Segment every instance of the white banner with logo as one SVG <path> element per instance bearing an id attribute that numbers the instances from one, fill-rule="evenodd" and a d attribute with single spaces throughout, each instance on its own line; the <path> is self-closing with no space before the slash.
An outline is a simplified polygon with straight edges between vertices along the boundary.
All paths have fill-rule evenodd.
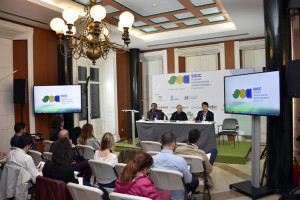
<path id="1" fill-rule="evenodd" d="M 252 126 L 251 123 L 251 116 L 245 115 L 233 115 L 224 113 L 224 76 L 228 76 L 241 74 L 254 73 L 254 68 L 246 68 L 248 69 L 224 70 L 200 72 L 153 75 L 152 78 L 152 92 L 153 102 L 158 104 L 158 109 L 161 109 L 170 119 L 172 113 L 176 111 L 176 106 L 179 104 L 183 106 L 183 111 L 187 114 L 189 121 L 196 117 L 198 112 L 202 109 L 202 102 L 208 102 L 210 111 L 214 112 L 214 117 L 216 124 L 222 124 L 224 118 L 237 118 L 239 122 L 241 135 L 251 135 Z"/>

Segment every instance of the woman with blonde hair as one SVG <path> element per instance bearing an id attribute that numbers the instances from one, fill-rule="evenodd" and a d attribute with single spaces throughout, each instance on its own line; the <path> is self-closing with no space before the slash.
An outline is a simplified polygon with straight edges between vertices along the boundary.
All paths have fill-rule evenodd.
<path id="1" fill-rule="evenodd" d="M 113 149 L 115 145 L 115 141 L 113 136 L 110 132 L 106 132 L 102 137 L 100 145 L 100 150 L 98 150 L 95 152 L 94 159 L 109 163 L 110 164 L 114 166 L 118 163 L 118 159 L 116 155 L 112 153 L 112 149 Z M 115 179 L 111 180 L 102 180 L 97 178 L 97 182 L 103 187 L 114 188 L 115 186 Z"/>
<path id="2" fill-rule="evenodd" d="M 78 139 L 77 143 L 83 145 L 88 145 L 92 147 L 96 150 L 98 150 L 100 146 L 98 141 L 96 139 L 93 134 L 93 126 L 90 124 L 85 124 L 82 128 L 81 133 Z"/>
<path id="3" fill-rule="evenodd" d="M 164 190 L 158 193 L 151 179 L 147 175 L 148 170 L 152 166 L 153 162 L 153 158 L 149 155 L 143 152 L 139 152 L 141 153 L 136 154 L 135 158 L 127 164 L 116 181 L 115 184 L 115 188 L 114 192 L 122 193 L 132 195 L 150 198 L 154 200 L 167 199 L 171 199 L 171 192 L 167 190 Z"/>

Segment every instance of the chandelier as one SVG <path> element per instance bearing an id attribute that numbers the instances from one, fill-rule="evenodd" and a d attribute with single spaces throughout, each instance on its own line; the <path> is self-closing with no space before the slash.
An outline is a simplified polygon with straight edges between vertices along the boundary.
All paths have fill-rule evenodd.
<path id="1" fill-rule="evenodd" d="M 111 27 L 109 23 L 104 19 L 106 15 L 106 11 L 104 7 L 100 5 L 96 5 L 96 0 L 90 0 L 90 3 L 84 8 L 85 16 L 78 19 L 78 15 L 73 8 L 68 8 L 63 11 L 63 16 L 64 20 L 60 18 L 53 18 L 50 23 L 50 27 L 55 31 L 58 37 L 58 42 L 60 49 L 61 54 L 67 57 L 72 57 L 76 59 L 83 57 L 88 58 L 93 61 L 91 62 L 95 65 L 97 59 L 101 58 L 106 59 L 108 54 L 110 50 L 122 49 L 126 46 L 127 49 L 130 42 L 129 35 L 129 29 L 131 28 L 134 21 L 134 16 L 130 12 L 126 11 L 121 14 L 119 18 L 119 30 L 123 31 L 122 38 L 124 42 L 123 46 L 116 43 L 110 41 L 109 37 L 111 32 Z M 68 49 L 65 55 L 62 50 L 64 43 L 64 39 L 63 34 L 67 40 L 67 45 Z"/>

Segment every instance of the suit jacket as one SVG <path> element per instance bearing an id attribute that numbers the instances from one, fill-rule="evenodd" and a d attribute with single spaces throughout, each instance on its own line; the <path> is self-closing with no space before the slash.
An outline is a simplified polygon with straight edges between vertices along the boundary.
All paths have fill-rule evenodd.
<path id="1" fill-rule="evenodd" d="M 206 116 L 206 120 L 204 121 L 214 121 L 214 114 L 210 111 L 208 109 Z M 196 121 L 200 121 L 198 120 L 202 121 L 203 117 L 203 111 L 199 111 L 196 118 Z"/>
<path id="2" fill-rule="evenodd" d="M 156 110 L 156 113 L 158 117 L 158 120 L 163 120 L 164 119 L 164 115 L 166 115 L 160 110 Z M 155 119 L 153 115 L 152 110 L 151 110 L 147 112 L 147 119 L 152 120 L 154 120 Z"/>

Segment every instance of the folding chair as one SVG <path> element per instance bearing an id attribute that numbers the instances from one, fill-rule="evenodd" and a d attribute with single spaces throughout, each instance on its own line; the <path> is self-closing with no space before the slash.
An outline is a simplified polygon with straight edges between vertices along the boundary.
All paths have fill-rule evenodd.
<path id="1" fill-rule="evenodd" d="M 151 168 L 149 171 L 149 176 L 154 183 L 155 187 L 160 189 L 163 190 L 169 190 L 171 191 L 176 190 L 180 190 L 184 189 L 185 191 L 185 199 L 187 199 L 187 194 L 184 181 L 183 174 L 180 172 L 172 170 L 168 170 L 155 168 Z"/>
<path id="2" fill-rule="evenodd" d="M 43 199 L 52 200 L 72 200 L 72 197 L 67 187 L 67 185 L 64 181 L 48 178 L 40 176 L 37 176 L 36 180 L 35 189 L 35 196 L 34 200 L 45 200 Z"/>
<path id="3" fill-rule="evenodd" d="M 45 151 L 48 152 L 49 152 L 51 146 L 53 142 L 53 141 L 48 140 L 44 140 L 43 142 Z"/>
<path id="4" fill-rule="evenodd" d="M 73 183 L 69 183 L 68 182 L 67 187 L 73 199 L 73 200 L 77 200 L 94 199 L 100 200 L 104 199 L 102 197 L 103 193 L 100 189 L 92 187 L 81 185 Z"/>
<path id="5" fill-rule="evenodd" d="M 85 159 L 93 159 L 94 157 L 95 151 L 93 147 L 87 145 L 83 145 L 77 144 L 76 147 L 77 150 L 80 156 L 81 156 Z"/>
<path id="6" fill-rule="evenodd" d="M 29 155 L 31 156 L 33 160 L 35 165 L 38 166 L 38 164 L 42 161 L 44 161 L 44 159 L 42 155 L 43 154 L 38 151 L 33 150 L 29 150 L 28 155 Z"/>
<path id="7" fill-rule="evenodd" d="M 142 141 L 140 142 L 143 152 L 147 153 L 149 151 L 156 151 L 160 152 L 161 150 L 161 145 L 162 147 L 161 143 L 152 141 Z"/>
<path id="8" fill-rule="evenodd" d="M 189 155 L 177 155 L 183 157 L 186 161 L 189 166 L 190 164 L 190 172 L 193 173 L 203 173 L 203 182 L 199 182 L 199 185 L 203 185 L 203 192 L 199 192 L 202 194 L 203 194 L 203 200 L 205 199 L 205 194 L 208 194 L 209 198 L 210 199 L 211 199 L 210 192 L 209 188 L 207 184 L 208 183 L 206 169 L 204 161 L 202 157 Z M 207 193 L 204 191 L 207 190 Z"/>
<path id="9" fill-rule="evenodd" d="M 234 136 L 234 149 L 235 147 L 235 137 L 237 137 L 238 144 L 239 146 L 239 141 L 238 137 L 239 131 L 239 127 L 237 119 L 231 118 L 227 118 L 223 120 L 223 124 L 222 125 L 218 125 L 218 128 L 219 144 L 220 147 L 220 136 L 222 136 L 223 140 L 223 146 L 224 144 L 224 135 L 230 136 Z M 219 131 L 219 127 L 222 127 L 222 131 L 220 133 Z"/>
<path id="10" fill-rule="evenodd" d="M 88 162 L 92 171 L 93 174 L 96 179 L 108 180 L 110 181 L 118 178 L 118 174 L 113 165 L 110 164 L 102 161 L 90 159 Z M 109 193 L 113 191 L 113 188 L 103 188 Z M 100 186 L 99 184 L 100 189 L 104 189 Z M 103 192 L 105 192 L 104 190 Z"/>
<path id="11" fill-rule="evenodd" d="M 119 176 L 125 167 L 127 165 L 124 163 L 117 163 L 115 166 L 115 168 L 117 172 L 117 173 Z"/>
<path id="12" fill-rule="evenodd" d="M 150 154 L 148 155 L 152 156 L 156 155 L 160 153 L 160 151 L 148 151 L 147 154 Z"/>
<path id="13" fill-rule="evenodd" d="M 52 156 L 52 152 L 43 152 L 43 156 L 45 161 L 51 161 Z"/>
<path id="14" fill-rule="evenodd" d="M 110 200 L 151 200 L 150 198 L 137 196 L 125 194 L 113 192 L 109 194 L 109 196 Z"/>

